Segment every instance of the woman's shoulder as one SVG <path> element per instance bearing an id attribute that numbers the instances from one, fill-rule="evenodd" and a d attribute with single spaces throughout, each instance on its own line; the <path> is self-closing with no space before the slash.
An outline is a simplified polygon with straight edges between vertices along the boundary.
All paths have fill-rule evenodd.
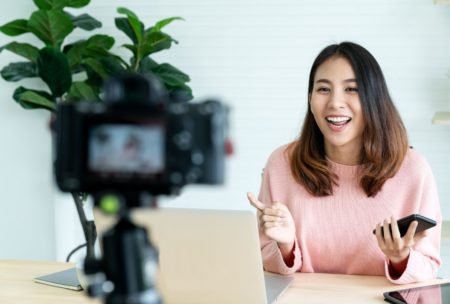
<path id="1" fill-rule="evenodd" d="M 273 150 L 268 158 L 265 168 L 265 170 L 271 170 L 271 172 L 274 168 L 276 171 L 284 171 L 290 167 L 290 152 L 292 148 L 292 143 L 287 143 L 289 144 L 285 144 L 278 147 Z"/>
<path id="2" fill-rule="evenodd" d="M 272 161 L 278 162 L 282 161 L 283 162 L 289 162 L 289 155 L 292 148 L 292 144 L 294 143 L 288 143 L 278 147 L 273 150 L 269 157 L 269 162 L 274 162 Z"/>
<path id="3" fill-rule="evenodd" d="M 410 148 L 407 152 L 404 159 L 402 166 L 402 170 L 409 174 L 414 174 L 414 173 L 422 175 L 424 173 L 431 173 L 431 168 L 428 162 L 424 156 L 418 151 L 412 148 Z"/>
<path id="4" fill-rule="evenodd" d="M 273 150 L 268 159 L 264 168 L 263 173 L 264 175 L 269 176 L 274 180 L 283 180 L 283 184 L 289 183 L 292 179 L 292 175 L 290 165 L 290 159 L 289 155 L 292 147 L 290 143 L 280 146 Z"/>

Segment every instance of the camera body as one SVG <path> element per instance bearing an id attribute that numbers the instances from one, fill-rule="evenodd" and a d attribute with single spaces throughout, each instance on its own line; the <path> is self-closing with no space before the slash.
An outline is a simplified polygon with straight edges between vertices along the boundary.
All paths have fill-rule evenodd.
<path id="1" fill-rule="evenodd" d="M 118 192 L 148 192 L 153 195 L 178 193 L 184 185 L 193 183 L 202 184 L 222 184 L 224 179 L 225 147 L 228 124 L 228 108 L 220 102 L 211 100 L 198 103 L 177 102 L 170 100 L 157 79 L 136 74 L 128 74 L 113 78 L 104 84 L 104 103 L 89 101 L 59 104 L 57 109 L 56 124 L 56 149 L 55 170 L 56 182 L 62 191 L 95 193 L 111 190 Z"/>

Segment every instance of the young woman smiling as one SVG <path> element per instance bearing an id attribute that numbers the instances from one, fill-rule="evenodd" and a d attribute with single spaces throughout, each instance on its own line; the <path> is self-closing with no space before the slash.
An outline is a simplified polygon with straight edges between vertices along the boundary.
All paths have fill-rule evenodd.
<path id="1" fill-rule="evenodd" d="M 435 277 L 441 261 L 439 253 L 440 247 L 441 213 L 435 181 L 429 165 L 419 153 L 409 148 L 407 136 L 403 123 L 390 97 L 382 71 L 375 58 L 362 46 L 349 42 L 327 46 L 317 57 L 311 68 L 308 92 L 308 109 L 299 138 L 293 142 L 275 150 L 270 157 L 265 168 L 260 193 L 258 199 L 248 192 L 248 200 L 258 211 L 262 254 L 265 270 L 283 274 L 290 274 L 297 271 L 369 275 L 384 275 L 393 283 L 402 284 L 416 282 Z M 414 212 L 436 220 L 439 224 L 430 230 L 415 234 L 417 222 L 412 222 L 406 234 L 401 238 L 396 220 Z M 371 233 L 376 227 L 376 234 Z"/>

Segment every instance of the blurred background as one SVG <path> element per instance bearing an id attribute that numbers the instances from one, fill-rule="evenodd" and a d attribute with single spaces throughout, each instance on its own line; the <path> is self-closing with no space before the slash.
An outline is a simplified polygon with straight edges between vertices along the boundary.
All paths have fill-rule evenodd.
<path id="1" fill-rule="evenodd" d="M 226 184 L 221 187 L 187 186 L 180 197 L 159 199 L 160 206 L 191 208 L 235 209 L 251 210 L 244 194 L 248 191 L 258 193 L 262 168 L 273 149 L 294 139 L 298 134 L 306 110 L 307 82 L 309 70 L 316 55 L 327 45 L 344 41 L 352 41 L 363 45 L 376 57 L 384 72 L 390 91 L 407 128 L 411 145 L 428 159 L 437 180 L 444 219 L 450 221 L 450 125 L 431 124 L 435 112 L 450 111 L 450 5 L 435 3 L 431 0 L 376 0 L 358 1 L 310 0 L 306 1 L 282 0 L 126 0 L 92 0 L 90 4 L 81 10 L 102 21 L 103 27 L 95 31 L 113 36 L 117 40 L 112 51 L 127 56 L 128 52 L 121 45 L 128 42 L 126 36 L 115 28 L 116 7 L 124 6 L 134 11 L 147 26 L 163 18 L 181 15 L 186 21 L 174 21 L 164 30 L 180 43 L 154 57 L 157 61 L 170 63 L 189 75 L 195 100 L 215 97 L 231 105 L 230 133 L 235 147 L 235 154 L 228 159 Z M 1 80 L 0 85 L 0 137 L 1 141 L 0 176 L 1 201 L 0 222 L 0 259 L 64 260 L 72 248 L 84 242 L 77 214 L 71 198 L 55 189 L 51 165 L 51 136 L 49 128 L 49 112 L 42 110 L 26 111 L 11 98 L 17 84 Z M 32 0 L 0 1 L 0 24 L 22 18 L 28 18 L 36 8 Z M 39 42 L 27 34 L 14 39 L 0 34 L 0 46 L 13 40 Z M 17 59 L 16 55 L 5 51 L 0 54 L 0 68 Z M 82 39 L 86 32 L 77 29 L 70 37 L 75 40 Z"/>

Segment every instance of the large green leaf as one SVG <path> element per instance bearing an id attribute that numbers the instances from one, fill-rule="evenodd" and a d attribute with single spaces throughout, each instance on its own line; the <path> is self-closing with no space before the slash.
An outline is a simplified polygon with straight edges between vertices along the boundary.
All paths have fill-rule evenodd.
<path id="1" fill-rule="evenodd" d="M 119 18 L 115 18 L 115 24 L 117 28 L 123 32 L 136 44 L 139 42 L 137 37 L 128 19 L 129 18 L 121 18 L 117 17 Z M 141 21 L 140 23 L 140 27 L 142 32 L 144 32 L 144 25 Z"/>
<path id="2" fill-rule="evenodd" d="M 167 39 L 177 44 L 178 44 L 178 41 L 172 38 L 172 37 L 165 33 L 160 31 L 151 31 L 149 28 L 144 34 L 144 40 L 147 41 L 154 41 L 154 43 L 155 43 L 160 40 L 165 40 Z"/>
<path id="3" fill-rule="evenodd" d="M 134 43 L 138 43 L 137 38 L 127 18 L 115 18 L 115 23 L 116 27 L 127 35 L 133 42 Z"/>
<path id="4" fill-rule="evenodd" d="M 12 21 L 5 24 L 0 27 L 0 31 L 9 36 L 17 36 L 29 32 L 28 24 L 28 20 L 24 19 L 18 19 L 13 21 Z"/>
<path id="5" fill-rule="evenodd" d="M 15 63 L 11 63 L 7 66 L 2 69 L 0 73 L 1 73 L 2 78 L 6 80 L 7 81 L 15 82 L 25 78 L 37 77 L 38 75 L 37 71 L 36 64 L 35 64 L 31 62 L 17 62 Z"/>
<path id="6" fill-rule="evenodd" d="M 84 63 L 93 71 L 103 79 L 105 79 L 109 76 L 107 72 L 103 66 L 98 60 L 92 58 L 88 58 L 84 60 Z"/>
<path id="7" fill-rule="evenodd" d="M 95 46 L 104 49 L 108 50 L 111 49 L 115 42 L 114 38 L 110 36 L 97 34 L 91 37 L 87 40 L 88 46 Z"/>
<path id="8" fill-rule="evenodd" d="M 173 100 L 177 102 L 186 102 L 193 99 L 192 89 L 189 86 L 185 85 L 180 85 L 175 87 L 171 87 L 167 85 L 166 84 L 166 88 L 169 94 L 171 100 Z"/>
<path id="9" fill-rule="evenodd" d="M 132 52 L 134 57 L 138 56 L 137 55 L 137 46 L 130 44 L 123 44 L 125 45 L 121 45 L 126 48 Z"/>
<path id="10" fill-rule="evenodd" d="M 135 13 L 129 9 L 124 7 L 120 7 L 116 9 L 118 13 L 126 15 L 129 18 L 131 18 L 135 20 L 139 20 L 139 19 Z"/>
<path id="11" fill-rule="evenodd" d="M 108 75 L 115 75 L 125 71 L 126 68 L 130 68 L 127 65 L 124 69 L 123 62 L 120 57 L 104 57 L 98 59 L 101 64 Z"/>
<path id="12" fill-rule="evenodd" d="M 37 62 L 38 71 L 39 75 L 48 86 L 55 97 L 59 97 L 68 91 L 72 83 L 72 76 L 68 60 L 65 54 L 54 48 L 50 47 L 46 47 L 40 50 Z"/>
<path id="13" fill-rule="evenodd" d="M 64 53 L 66 54 L 69 64 L 71 70 L 77 69 L 81 63 L 82 61 L 83 56 L 83 51 L 87 44 L 86 41 L 82 40 L 84 41 L 78 41 L 72 44 L 64 46 Z"/>
<path id="14" fill-rule="evenodd" d="M 155 53 L 165 49 L 169 49 L 171 46 L 173 39 L 168 35 L 164 33 L 160 32 L 152 32 L 145 36 L 145 39 L 143 43 L 138 46 L 139 47 L 139 51 L 142 57 L 145 57 L 153 53 Z"/>
<path id="15" fill-rule="evenodd" d="M 119 7 L 117 10 L 118 13 L 126 15 L 129 23 L 133 31 L 138 43 L 142 40 L 144 28 L 138 17 L 132 11 L 128 9 L 123 7 Z"/>
<path id="16" fill-rule="evenodd" d="M 162 79 L 164 83 L 168 85 L 168 86 L 175 87 L 185 84 L 185 83 L 190 81 L 190 80 L 189 76 L 173 66 L 167 63 L 162 63 L 164 64 L 161 64 L 157 67 L 153 69 L 152 68 L 152 72 Z"/>
<path id="17" fill-rule="evenodd" d="M 25 43 L 12 42 L 0 48 L 0 52 L 5 49 L 18 55 L 26 58 L 35 63 L 37 59 L 39 50 L 35 47 L 30 44 L 26 43 Z"/>
<path id="18" fill-rule="evenodd" d="M 108 51 L 114 44 L 114 40 L 112 37 L 105 35 L 94 35 L 86 41 L 78 41 L 75 43 L 64 47 L 64 51 L 67 55 L 71 69 L 75 69 L 82 63 L 84 58 L 95 57 L 93 58 L 104 57 L 112 57 L 117 59 L 122 60 L 119 56 L 113 54 Z M 126 66 L 126 61 L 122 63 Z"/>
<path id="19" fill-rule="evenodd" d="M 127 62 L 121 58 L 121 57 L 110 52 L 109 50 L 114 43 L 114 38 L 104 35 L 95 35 L 89 39 L 84 47 L 82 52 L 83 58 L 91 58 L 98 59 L 107 57 L 109 58 L 113 58 L 121 62 L 124 66 L 128 66 Z"/>
<path id="20" fill-rule="evenodd" d="M 51 110 L 55 111 L 56 107 L 54 103 L 46 98 L 36 93 L 31 91 L 26 91 L 28 92 L 25 92 L 20 95 L 20 99 L 22 103 L 35 104 L 33 105 L 39 106 L 43 108 L 47 108 Z"/>
<path id="21" fill-rule="evenodd" d="M 46 10 L 57 9 L 61 9 L 64 7 L 65 1 L 66 0 L 33 0 L 33 1 L 38 8 L 41 9 Z"/>
<path id="22" fill-rule="evenodd" d="M 117 62 L 121 62 L 124 66 L 128 67 L 128 64 L 121 57 L 114 54 L 105 49 L 93 46 L 87 46 L 84 50 L 82 55 L 86 58 L 93 58 L 99 60 L 99 59 L 108 58 L 114 58 Z"/>
<path id="23" fill-rule="evenodd" d="M 24 87 L 20 86 L 14 91 L 13 95 L 13 99 L 23 107 L 23 108 L 28 109 L 35 109 L 36 107 L 25 102 L 26 103 L 22 103 L 20 99 L 20 95 L 26 91 L 28 91 L 30 90 Z"/>
<path id="24" fill-rule="evenodd" d="M 96 89 L 94 88 L 99 88 L 102 86 L 104 81 L 102 77 L 96 72 L 86 64 L 83 64 L 83 68 L 86 72 L 87 78 L 85 81 L 87 84 L 91 86 L 91 88 Z"/>
<path id="25" fill-rule="evenodd" d="M 63 12 L 58 10 L 39 10 L 32 14 L 28 23 L 29 30 L 48 46 L 58 47 L 69 34 L 73 31 L 74 27 L 72 22 L 69 16 Z"/>
<path id="26" fill-rule="evenodd" d="M 32 109 L 41 108 L 53 110 L 55 108 L 54 105 L 55 102 L 50 94 L 44 91 L 33 90 L 20 86 L 14 91 L 13 96 L 14 100 L 22 106 L 23 108 L 28 109 Z M 51 102 L 53 105 L 50 106 L 49 104 L 44 102 L 44 106 L 40 103 L 30 102 L 26 100 L 21 100 L 21 95 L 26 92 L 33 92 L 37 94 Z"/>
<path id="27" fill-rule="evenodd" d="M 102 23 L 96 19 L 87 14 L 83 14 L 78 16 L 74 16 L 70 14 L 67 14 L 70 16 L 73 23 L 75 27 L 78 27 L 85 30 L 90 31 L 91 31 L 102 26 Z"/>
<path id="28" fill-rule="evenodd" d="M 89 4 L 91 0 L 33 0 L 36 5 L 38 8 L 47 10 L 54 9 L 61 9 L 65 7 L 81 8 Z"/>
<path id="29" fill-rule="evenodd" d="M 138 72 L 141 73 L 145 74 L 146 73 L 153 72 L 151 71 L 160 65 L 155 61 L 149 57 L 146 57 L 142 59 L 139 66 Z M 134 58 L 132 58 L 132 62 L 134 62 Z"/>
<path id="30" fill-rule="evenodd" d="M 52 8 L 52 0 L 32 0 L 39 9 L 43 9 L 48 10 Z"/>
<path id="31" fill-rule="evenodd" d="M 87 6 L 90 2 L 90 0 L 65 0 L 67 8 L 68 7 L 79 8 Z"/>
<path id="32" fill-rule="evenodd" d="M 98 97 L 94 91 L 90 86 L 83 82 L 73 82 L 67 96 L 68 100 L 75 101 L 89 101 L 98 100 Z"/>
<path id="33" fill-rule="evenodd" d="M 176 20 L 183 20 L 184 22 L 184 19 L 180 17 L 171 17 L 169 18 L 163 19 L 159 21 L 152 27 L 148 30 L 147 31 L 155 32 L 159 31 L 166 26 L 172 22 Z"/>

